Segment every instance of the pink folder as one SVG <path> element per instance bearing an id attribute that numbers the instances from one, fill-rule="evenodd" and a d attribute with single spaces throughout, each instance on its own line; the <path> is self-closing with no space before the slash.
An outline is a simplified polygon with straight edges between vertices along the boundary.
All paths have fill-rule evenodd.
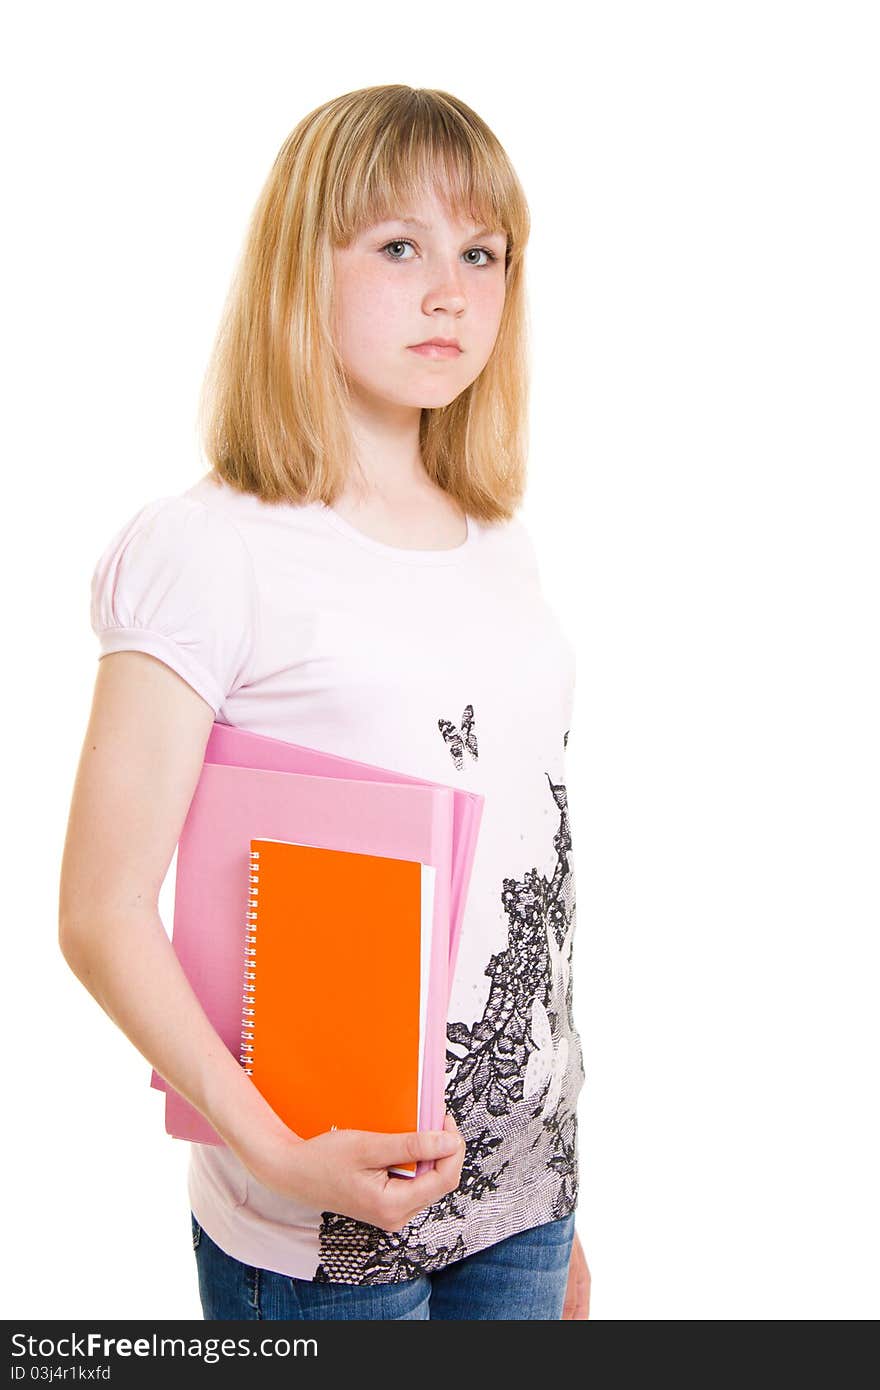
<path id="1" fill-rule="evenodd" d="M 205 763 L 179 842 L 172 945 L 211 1022 L 232 1052 L 238 1053 L 241 1010 L 243 924 L 236 864 L 255 835 L 409 858 L 434 866 L 436 885 L 426 1047 L 419 1127 L 442 1128 L 444 1110 L 445 1022 L 484 799 L 482 795 L 215 722 L 206 747 Z M 223 1142 L 205 1118 L 153 1070 L 150 1084 L 166 1093 L 166 1130 L 175 1137 L 216 1145 Z"/>

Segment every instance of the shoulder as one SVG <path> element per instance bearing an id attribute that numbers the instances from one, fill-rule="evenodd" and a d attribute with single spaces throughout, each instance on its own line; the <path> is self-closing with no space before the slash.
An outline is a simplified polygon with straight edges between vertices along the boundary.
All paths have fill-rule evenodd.
<path id="1" fill-rule="evenodd" d="M 490 547 L 494 555 L 502 559 L 511 569 L 532 577 L 538 577 L 538 560 L 530 529 L 521 514 L 517 512 L 507 520 L 485 526 L 484 531 L 491 543 Z"/>
<path id="2" fill-rule="evenodd" d="M 165 568 L 191 572 L 217 564 L 242 565 L 247 557 L 243 540 L 232 518 L 222 508 L 212 505 L 198 485 L 181 493 L 156 497 L 143 504 L 114 531 L 105 546 L 96 567 L 96 573 L 112 566 L 124 565 L 129 573 Z"/>
<path id="3" fill-rule="evenodd" d="M 250 555 L 233 521 L 190 490 L 182 493 L 154 498 L 142 505 L 118 527 L 104 547 L 94 567 L 91 582 L 91 625 L 100 642 L 101 653 L 138 648 L 158 656 L 191 682 L 216 709 L 243 674 L 251 657 L 257 625 L 256 587 Z"/>

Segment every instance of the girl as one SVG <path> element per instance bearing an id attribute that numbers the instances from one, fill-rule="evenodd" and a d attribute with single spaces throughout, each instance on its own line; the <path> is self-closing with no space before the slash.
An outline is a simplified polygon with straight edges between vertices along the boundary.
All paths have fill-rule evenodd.
<path id="1" fill-rule="evenodd" d="M 543 598 L 532 544 L 515 511 L 524 493 L 527 383 L 524 259 L 530 217 L 511 162 L 483 120 L 449 93 L 392 85 L 347 93 L 307 115 L 282 146 L 255 209 L 201 396 L 202 433 L 211 470 L 185 492 L 148 501 L 114 536 L 93 570 L 91 615 L 101 659 L 73 796 L 62 867 L 59 942 L 71 969 L 160 1074 L 210 1120 L 224 1144 L 191 1146 L 188 1185 L 192 1237 L 204 1318 L 586 1318 L 589 1273 L 573 1227 L 578 1192 L 577 1101 L 585 1073 L 571 1006 L 575 893 L 564 767 L 574 687 L 574 655 Z M 447 1112 L 443 1132 L 388 1135 L 342 1130 L 303 1140 L 280 1121 L 214 1030 L 184 976 L 158 913 L 158 896 L 191 801 L 214 720 L 479 791 L 486 797 L 447 1024 Z M 388 1175 L 391 1164 L 435 1158 L 434 1169 L 413 1180 Z"/>

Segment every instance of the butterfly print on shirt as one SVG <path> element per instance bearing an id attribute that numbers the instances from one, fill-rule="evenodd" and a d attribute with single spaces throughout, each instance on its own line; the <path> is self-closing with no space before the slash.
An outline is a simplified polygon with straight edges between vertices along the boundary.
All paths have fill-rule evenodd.
<path id="1" fill-rule="evenodd" d="M 478 758 L 478 748 L 476 735 L 473 729 L 474 719 L 473 704 L 468 704 L 463 711 L 460 730 L 450 721 L 441 717 L 438 721 L 438 726 L 452 756 L 456 769 L 461 772 L 463 766 L 463 753 L 465 746 L 476 761 Z"/>

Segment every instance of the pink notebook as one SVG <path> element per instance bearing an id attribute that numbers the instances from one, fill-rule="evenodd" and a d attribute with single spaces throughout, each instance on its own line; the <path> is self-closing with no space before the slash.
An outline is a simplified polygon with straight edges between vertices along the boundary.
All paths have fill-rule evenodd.
<path id="1" fill-rule="evenodd" d="M 444 1110 L 445 1021 L 483 805 L 481 795 L 216 723 L 207 744 L 204 767 L 179 842 L 172 944 L 215 1029 L 234 1053 L 238 1051 L 241 1010 L 242 923 L 236 865 L 254 835 L 405 857 L 433 866 L 436 872 L 428 1013 L 420 1121 L 421 1128 L 441 1128 Z M 166 1128 L 174 1137 L 215 1144 L 223 1142 L 204 1117 L 153 1070 L 150 1084 L 166 1093 Z"/>

